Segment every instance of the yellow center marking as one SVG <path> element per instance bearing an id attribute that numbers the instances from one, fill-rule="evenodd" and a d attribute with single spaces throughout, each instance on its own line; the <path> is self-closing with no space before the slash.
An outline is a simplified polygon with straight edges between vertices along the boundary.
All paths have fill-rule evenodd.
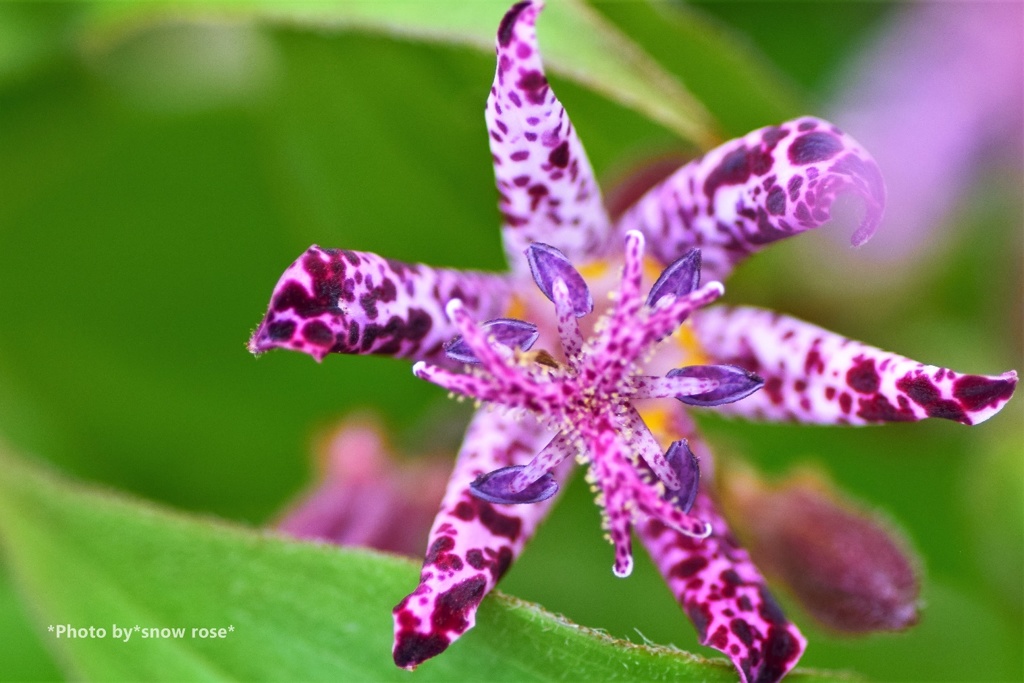
<path id="1" fill-rule="evenodd" d="M 577 269 L 584 279 L 588 281 L 601 278 L 609 271 L 609 263 L 602 259 L 589 262 L 585 264 Z"/>
<path id="2" fill-rule="evenodd" d="M 679 437 L 674 436 L 676 431 L 672 427 L 674 421 L 673 416 L 670 410 L 664 407 L 651 405 L 651 406 L 638 407 L 638 411 L 648 428 L 659 443 L 670 443 Z"/>
<path id="3" fill-rule="evenodd" d="M 504 315 L 506 317 L 523 320 L 527 314 L 527 308 L 523 299 L 516 293 L 512 293 Z"/>
<path id="4" fill-rule="evenodd" d="M 711 360 L 700 343 L 693 329 L 692 322 L 688 320 L 675 331 L 672 336 L 684 356 L 685 360 L 684 365 L 702 365 L 711 364 Z"/>

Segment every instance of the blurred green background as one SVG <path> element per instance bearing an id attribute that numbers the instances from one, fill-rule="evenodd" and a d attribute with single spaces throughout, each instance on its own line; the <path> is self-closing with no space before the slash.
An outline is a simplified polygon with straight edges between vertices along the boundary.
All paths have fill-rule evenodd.
<path id="1" fill-rule="evenodd" d="M 331 357 L 319 366 L 308 357 L 278 352 L 255 361 L 243 348 L 281 271 L 311 243 L 373 251 L 398 259 L 459 267 L 502 269 L 495 196 L 481 112 L 494 68 L 487 51 L 277 20 L 195 19 L 203 4 L 114 21 L 93 4 L 0 4 L 0 440 L 81 480 L 101 483 L 176 508 L 259 526 L 310 481 L 312 436 L 356 409 L 373 408 L 385 417 L 396 443 L 412 451 L 424 438 L 453 438 L 436 424 L 466 417 L 433 386 L 414 379 L 406 363 L 377 358 Z M 723 458 L 743 457 L 774 474 L 806 461 L 819 464 L 844 488 L 897 521 L 924 558 L 923 622 L 910 633 L 846 640 L 822 634 L 788 602 L 789 613 L 812 640 L 802 665 L 851 669 L 880 680 L 1019 680 L 1024 674 L 1024 509 L 1023 414 L 1019 398 L 1002 414 L 975 430 L 942 421 L 857 430 L 755 425 L 704 418 L 709 440 Z M 905 285 L 879 296 L 855 280 L 838 292 L 817 286 L 798 262 L 828 247 L 811 234 L 756 257 L 729 282 L 728 302 L 766 305 L 925 362 L 983 374 L 1021 367 L 1021 179 L 1019 167 L 993 169 L 958 203 L 954 247 Z M 638 3 L 596 3 L 594 7 L 686 83 L 730 137 L 793 115 L 818 112 L 837 87 L 836 71 L 897 8 L 883 3 L 702 3 L 680 14 Z M 620 637 L 701 651 L 690 627 L 642 552 L 633 578 L 615 580 L 590 495 L 578 481 L 501 586 L 503 590 Z M 552 78 L 601 179 L 616 178 L 647 154 L 692 151 L 671 132 L 573 82 Z M 0 576 L 0 678 L 42 681 L 61 677 L 32 615 L 32 600 Z M 743 89 L 741 72 L 761 69 L 770 79 L 757 94 Z M 683 38 L 696 32 L 717 50 Z"/>

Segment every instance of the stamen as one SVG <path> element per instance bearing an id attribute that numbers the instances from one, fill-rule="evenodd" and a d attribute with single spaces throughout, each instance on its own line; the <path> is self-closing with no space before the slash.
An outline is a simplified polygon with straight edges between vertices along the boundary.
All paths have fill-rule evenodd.
<path id="1" fill-rule="evenodd" d="M 496 470 L 480 476 L 470 484 L 470 490 L 475 496 L 491 503 L 508 504 L 527 504 L 540 502 L 553 496 L 558 490 L 558 484 L 551 473 L 543 474 L 539 479 L 520 491 L 513 490 L 512 484 L 516 477 L 524 468 L 520 466 L 511 466 Z"/>
<path id="2" fill-rule="evenodd" d="M 486 338 L 495 343 L 511 349 L 529 350 L 540 336 L 536 324 L 511 318 L 499 318 L 484 323 L 480 327 Z M 452 359 L 463 363 L 476 364 L 481 363 L 473 351 L 460 335 L 451 340 L 444 345 L 444 349 L 447 356 Z"/>
<path id="3" fill-rule="evenodd" d="M 556 279 L 560 279 L 566 284 L 576 317 L 581 317 L 593 311 L 593 300 L 586 282 L 560 250 L 542 243 L 533 243 L 525 251 L 533 277 L 537 285 L 549 300 L 554 301 L 552 288 Z"/>
<path id="4" fill-rule="evenodd" d="M 666 268 L 652 287 L 646 303 L 647 307 L 653 307 L 664 297 L 670 294 L 679 297 L 685 296 L 699 287 L 701 260 L 701 254 L 699 249 L 693 248 Z"/>
<path id="5" fill-rule="evenodd" d="M 708 377 L 689 377 L 682 375 L 660 377 L 654 376 L 639 375 L 632 378 L 635 398 L 676 398 L 683 396 L 703 395 L 719 387 L 719 380 Z"/>
<path id="6" fill-rule="evenodd" d="M 637 316 L 640 306 L 640 290 L 643 273 L 643 256 L 645 244 L 645 239 L 642 233 L 634 230 L 626 233 L 625 242 L 625 259 L 620 287 L 615 309 L 612 315 L 613 324 L 624 322 Z"/>
<path id="7" fill-rule="evenodd" d="M 664 452 L 632 403 L 640 398 L 675 398 L 692 405 L 718 405 L 745 397 L 763 385 L 762 379 L 737 367 L 724 365 L 680 367 L 661 377 L 642 375 L 642 369 L 656 345 L 677 329 L 693 311 L 717 299 L 725 290 L 717 281 L 699 288 L 700 252 L 693 249 L 661 274 L 645 302 L 642 293 L 644 235 L 632 230 L 626 234 L 624 267 L 611 311 L 593 324 L 593 336 L 584 343 L 578 319 L 593 310 L 592 294 L 582 276 L 559 250 L 541 243 L 533 243 L 525 250 L 536 284 L 554 305 L 559 337 L 566 363 L 557 363 L 544 352 L 527 352 L 538 339 L 538 326 L 508 317 L 476 325 L 459 300 L 450 301 L 445 310 L 461 334 L 444 348 L 450 358 L 471 364 L 463 374 L 417 362 L 415 375 L 477 400 L 534 413 L 557 433 L 529 463 L 499 469 L 478 477 L 469 487 L 474 496 L 496 504 L 523 504 L 543 501 L 557 493 L 558 485 L 550 472 L 571 455 L 590 468 L 587 479 L 599 493 L 597 502 L 605 508 L 605 528 L 615 548 L 615 574 L 625 577 L 632 569 L 630 529 L 636 519 L 651 517 L 697 540 L 711 532 L 709 524 L 688 515 L 697 494 L 700 479 L 697 459 L 684 441 L 676 441 Z"/>
<path id="8" fill-rule="evenodd" d="M 566 357 L 572 365 L 578 362 L 582 349 L 583 341 L 574 307 L 565 281 L 560 277 L 553 283 L 552 292 L 552 300 L 555 304 L 559 337 Z"/>
<path id="9" fill-rule="evenodd" d="M 735 402 L 752 394 L 764 385 L 764 379 L 739 367 L 728 365 L 701 365 L 674 369 L 667 373 L 668 378 L 691 378 L 710 379 L 718 382 L 718 387 L 704 393 L 675 396 L 681 401 L 689 405 L 708 407 Z"/>
<path id="10" fill-rule="evenodd" d="M 523 491 L 547 473 L 551 471 L 573 453 L 573 440 L 564 432 L 559 432 L 530 462 L 519 471 L 510 486 L 512 492 L 517 493 Z"/>
<path id="11" fill-rule="evenodd" d="M 674 503 L 683 513 L 688 513 L 692 507 L 697 496 L 699 485 L 699 470 L 697 458 L 689 447 L 687 441 L 683 439 L 672 443 L 665 455 L 666 460 L 675 470 L 681 483 L 679 489 L 668 494 L 667 498 Z"/>
<path id="12" fill-rule="evenodd" d="M 631 444 L 638 452 L 660 481 L 670 490 L 674 491 L 679 490 L 682 484 L 677 469 L 667 459 L 661 448 L 634 407 L 629 406 L 626 418 L 625 428 L 632 437 Z"/>

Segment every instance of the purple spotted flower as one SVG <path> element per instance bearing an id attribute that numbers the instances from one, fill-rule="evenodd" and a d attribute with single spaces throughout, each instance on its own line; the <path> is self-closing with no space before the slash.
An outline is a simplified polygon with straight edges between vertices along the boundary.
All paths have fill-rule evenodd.
<path id="1" fill-rule="evenodd" d="M 409 669 L 440 653 L 474 624 L 477 606 L 508 569 L 553 503 L 574 462 L 586 466 L 614 552 L 613 571 L 623 577 L 632 569 L 631 532 L 636 531 L 704 643 L 728 655 L 744 681 L 777 681 L 795 665 L 807 642 L 782 613 L 746 551 L 739 547 L 719 512 L 710 487 L 712 458 L 682 407 L 689 405 L 767 421 L 861 424 L 940 417 L 974 425 L 998 411 L 1012 395 L 1017 375 L 970 376 L 889 354 L 783 315 L 750 308 L 713 306 L 732 267 L 770 243 L 828 223 L 837 196 L 858 198 L 863 213 L 852 241 L 859 245 L 870 237 L 881 217 L 884 189 L 876 164 L 858 143 L 826 121 L 808 117 L 755 131 L 694 159 L 647 193 L 614 222 L 609 218 L 582 145 L 544 74 L 534 30 L 541 3 L 523 2 L 511 7 L 497 30 L 497 70 L 485 111 L 510 269 L 506 275 L 463 272 L 400 263 L 367 253 L 312 247 L 285 271 L 249 347 L 255 354 L 280 346 L 322 358 L 329 353 L 385 354 L 413 360 L 415 375 L 479 402 L 430 534 L 419 586 L 395 607 L 395 664 Z"/>

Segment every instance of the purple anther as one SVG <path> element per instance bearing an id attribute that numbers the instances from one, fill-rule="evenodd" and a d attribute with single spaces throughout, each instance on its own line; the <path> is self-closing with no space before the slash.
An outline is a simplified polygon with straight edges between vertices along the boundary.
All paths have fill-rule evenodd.
<path id="1" fill-rule="evenodd" d="M 701 254 L 699 249 L 693 248 L 688 251 L 664 270 L 650 290 L 646 303 L 649 308 L 655 306 L 660 299 L 669 294 L 681 297 L 686 295 L 697 289 L 700 280 Z"/>
<path id="2" fill-rule="evenodd" d="M 486 337 L 495 343 L 510 348 L 519 349 L 525 351 L 529 350 L 540 336 L 536 324 L 511 318 L 497 318 L 480 325 Z M 479 363 L 479 360 L 460 334 L 444 345 L 445 354 L 455 361 L 472 364 Z"/>
<path id="3" fill-rule="evenodd" d="M 551 246 L 536 241 L 525 250 L 533 278 L 538 286 L 548 299 L 554 302 L 553 285 L 556 279 L 561 279 L 566 285 L 574 313 L 577 319 L 593 311 L 593 299 L 586 283 L 580 274 L 562 252 Z"/>
<path id="4" fill-rule="evenodd" d="M 513 491 L 512 484 L 519 472 L 525 469 L 524 466 L 509 466 L 492 471 L 476 478 L 469 486 L 471 493 L 476 497 L 492 503 L 507 504 L 525 504 L 541 502 L 553 496 L 558 490 L 558 485 L 553 475 L 547 472 L 520 492 Z"/>
<path id="5" fill-rule="evenodd" d="M 762 387 L 765 383 L 762 378 L 737 366 L 725 365 L 700 365 L 673 369 L 667 373 L 667 377 L 684 377 L 717 380 L 720 386 L 710 391 L 700 394 L 676 396 L 681 401 L 689 405 L 708 407 L 735 402 L 748 396 Z"/>
<path id="6" fill-rule="evenodd" d="M 670 466 L 678 475 L 681 485 L 678 490 L 667 492 L 667 498 L 675 504 L 683 513 L 689 513 L 697 496 L 699 485 L 699 468 L 697 458 L 689 447 L 687 441 L 684 439 L 673 442 L 666 452 L 665 457 Z"/>

